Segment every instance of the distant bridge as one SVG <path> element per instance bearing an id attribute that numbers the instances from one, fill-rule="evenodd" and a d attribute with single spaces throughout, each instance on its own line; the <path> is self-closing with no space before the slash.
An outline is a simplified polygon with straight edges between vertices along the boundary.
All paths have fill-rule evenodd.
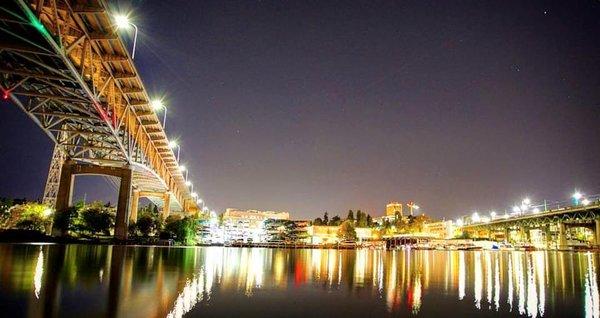
<path id="1" fill-rule="evenodd" d="M 146 196 L 163 206 L 163 218 L 173 209 L 186 212 L 196 212 L 199 206 L 187 186 L 179 164 L 159 119 L 151 107 L 149 96 L 124 43 L 118 35 L 109 13 L 109 8 L 105 0 L 4 0 L 0 6 L 0 83 L 3 99 L 9 99 L 26 113 L 48 136 L 56 144 L 43 200 L 60 210 L 71 205 L 74 175 L 95 174 L 120 178 L 115 234 L 118 239 L 126 239 L 129 219 L 135 221 L 139 196 Z"/>
<path id="2" fill-rule="evenodd" d="M 594 245 L 600 245 L 600 201 L 597 200 L 586 205 L 581 204 L 532 213 L 509 217 L 501 217 L 485 222 L 475 222 L 463 225 L 461 230 L 472 233 L 476 236 L 493 236 L 494 233 L 502 233 L 506 240 L 509 236 L 510 232 L 515 231 L 519 232 L 524 241 L 529 241 L 530 234 L 530 230 L 535 229 L 541 230 L 547 243 L 554 242 L 560 247 L 566 246 L 566 232 L 568 228 L 578 227 L 587 228 L 594 232 Z"/>

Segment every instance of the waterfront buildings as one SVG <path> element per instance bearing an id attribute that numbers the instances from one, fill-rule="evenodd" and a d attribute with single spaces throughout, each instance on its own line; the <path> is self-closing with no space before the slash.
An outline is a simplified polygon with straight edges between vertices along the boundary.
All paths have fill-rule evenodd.
<path id="1" fill-rule="evenodd" d="M 442 221 L 423 223 L 423 233 L 430 235 L 435 238 L 444 239 L 450 239 L 455 237 L 456 226 L 455 226 L 453 221 L 449 220 L 450 221 Z"/>
<path id="2" fill-rule="evenodd" d="M 267 233 L 264 226 L 264 222 L 269 219 L 276 220 L 289 220 L 289 213 L 287 212 L 264 211 L 254 210 L 244 210 L 232 208 L 227 208 L 223 215 L 223 242 L 265 242 L 267 239 Z"/>

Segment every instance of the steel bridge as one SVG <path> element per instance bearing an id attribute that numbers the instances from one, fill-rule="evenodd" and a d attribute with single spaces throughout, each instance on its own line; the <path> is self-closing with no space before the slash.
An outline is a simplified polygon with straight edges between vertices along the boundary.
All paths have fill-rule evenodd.
<path id="1" fill-rule="evenodd" d="M 119 36 L 110 14 L 110 8 L 104 0 L 4 0 L 0 5 L 0 82 L 3 98 L 9 99 L 30 117 L 55 144 L 44 200 L 60 210 L 71 205 L 74 175 L 93 174 L 120 178 L 115 236 L 120 239 L 126 239 L 129 219 L 136 221 L 138 197 L 148 197 L 163 206 L 163 217 L 167 216 L 171 210 L 194 212 L 198 210 L 198 206 L 187 186 L 176 157 L 169 144 L 165 131 L 150 104 L 150 98 L 125 44 Z"/>
<path id="2" fill-rule="evenodd" d="M 503 233 L 504 238 L 508 239 L 510 231 L 516 231 L 520 232 L 522 237 L 529 239 L 530 235 L 530 230 L 535 229 L 542 230 L 547 241 L 555 240 L 558 247 L 567 247 L 566 232 L 568 228 L 577 227 L 588 228 L 594 232 L 594 245 L 600 245 L 600 202 L 598 200 L 588 205 L 581 205 L 571 206 L 513 217 L 495 219 L 488 222 L 482 222 L 467 224 L 460 228 L 464 231 L 472 233 L 476 236 L 484 236 L 491 237 L 495 233 Z"/>

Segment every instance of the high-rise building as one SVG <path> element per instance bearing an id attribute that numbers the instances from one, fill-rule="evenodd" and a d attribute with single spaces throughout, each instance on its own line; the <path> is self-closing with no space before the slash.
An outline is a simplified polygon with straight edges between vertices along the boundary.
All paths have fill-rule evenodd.
<path id="1" fill-rule="evenodd" d="M 399 212 L 401 217 L 403 214 L 403 207 L 401 203 L 399 202 L 391 202 L 386 205 L 386 216 L 395 216 L 397 211 L 398 212 Z"/>

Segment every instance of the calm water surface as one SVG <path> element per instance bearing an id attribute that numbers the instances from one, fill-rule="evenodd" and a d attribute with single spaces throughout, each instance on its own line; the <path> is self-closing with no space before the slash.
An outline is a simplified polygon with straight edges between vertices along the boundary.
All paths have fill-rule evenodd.
<path id="1" fill-rule="evenodd" d="M 228 248 L 217 247 L 183 248 L 62 245 L 7 245 L 0 245 L 0 316 L 7 317 L 203 317 L 380 317 L 384 316 L 417 317 L 600 317 L 598 282 L 599 253 L 542 252 L 432 251 L 308 250 Z"/>

